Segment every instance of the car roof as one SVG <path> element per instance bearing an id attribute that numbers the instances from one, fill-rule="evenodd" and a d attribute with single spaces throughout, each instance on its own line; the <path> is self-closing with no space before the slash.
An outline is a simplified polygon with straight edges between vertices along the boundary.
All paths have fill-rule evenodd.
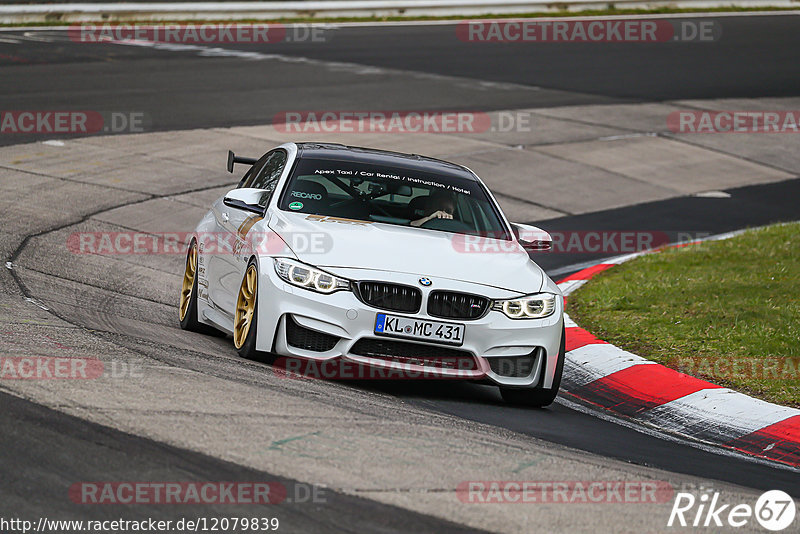
<path id="1" fill-rule="evenodd" d="M 477 182 L 475 175 L 467 168 L 451 162 L 416 154 L 410 154 L 385 150 L 331 143 L 304 142 L 296 143 L 300 159 L 309 158 L 366 163 L 405 168 L 421 171 L 445 174 L 456 176 Z"/>

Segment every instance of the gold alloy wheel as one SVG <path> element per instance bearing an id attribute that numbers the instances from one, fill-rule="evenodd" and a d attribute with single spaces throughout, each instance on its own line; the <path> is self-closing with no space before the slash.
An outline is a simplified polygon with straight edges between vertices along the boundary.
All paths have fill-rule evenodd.
<path id="1" fill-rule="evenodd" d="M 193 294 L 194 282 L 197 269 L 197 247 L 196 242 L 193 242 L 188 252 L 187 257 L 180 299 L 180 305 L 179 312 L 181 321 L 184 320 L 188 311 Z"/>
<path id="2" fill-rule="evenodd" d="M 234 325 L 234 344 L 237 349 L 241 348 L 244 344 L 249 332 L 255 310 L 257 287 L 257 267 L 252 263 L 248 268 L 242 282 L 237 300 Z"/>

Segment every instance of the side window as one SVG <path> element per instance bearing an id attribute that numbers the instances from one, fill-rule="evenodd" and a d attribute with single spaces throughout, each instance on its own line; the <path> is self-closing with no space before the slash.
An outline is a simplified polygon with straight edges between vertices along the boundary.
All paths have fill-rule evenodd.
<path id="1" fill-rule="evenodd" d="M 281 149 L 277 149 L 266 154 L 257 161 L 246 174 L 239 187 L 246 188 L 250 188 L 265 189 L 271 193 L 274 189 L 284 169 L 287 158 L 287 153 Z"/>
<path id="2" fill-rule="evenodd" d="M 238 188 L 250 188 L 254 178 L 260 169 L 262 169 L 266 161 L 268 160 L 272 153 L 271 152 L 264 155 L 255 162 L 251 167 L 245 174 L 239 183 Z"/>
<path id="3" fill-rule="evenodd" d="M 288 156 L 284 150 L 276 150 L 269 154 L 267 159 L 263 167 L 259 171 L 249 186 L 253 188 L 263 189 L 272 192 L 275 188 L 284 168 Z"/>

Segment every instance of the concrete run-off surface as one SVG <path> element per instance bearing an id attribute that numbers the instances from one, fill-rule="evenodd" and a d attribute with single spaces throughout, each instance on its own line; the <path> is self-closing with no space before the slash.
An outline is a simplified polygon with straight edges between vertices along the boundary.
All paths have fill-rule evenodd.
<path id="1" fill-rule="evenodd" d="M 272 125 L 77 139 L 0 148 L 0 201 L 3 211 L 0 253 L 14 264 L 0 273 L 0 345 L 7 356 L 79 356 L 96 358 L 123 371 L 118 376 L 89 380 L 3 380 L 0 389 L 95 422 L 251 467 L 481 528 L 510 532 L 528 531 L 532 522 L 546 518 L 550 531 L 594 532 L 592 525 L 623 525 L 626 532 L 665 531 L 671 503 L 624 505 L 583 504 L 483 505 L 462 503 L 456 496 L 455 487 L 468 480 L 603 481 L 666 481 L 675 488 L 698 488 L 704 481 L 570 450 L 497 428 L 431 412 L 352 384 L 284 379 L 266 365 L 239 359 L 229 340 L 191 334 L 178 329 L 176 305 L 184 258 L 181 254 L 137 255 L 72 254 L 65 245 L 71 233 L 85 231 L 181 232 L 191 230 L 213 200 L 235 185 L 237 179 L 224 170 L 226 149 L 255 157 L 278 143 L 310 137 L 279 133 Z M 740 136 L 677 136 L 666 131 L 666 115 L 685 104 L 675 103 L 532 110 L 531 131 L 471 135 L 417 134 L 314 134 L 314 139 L 426 154 L 467 164 L 485 179 L 513 220 L 528 222 L 742 185 L 782 181 L 800 173 L 800 159 L 791 136 L 750 135 L 744 152 Z M 753 502 L 754 491 L 718 484 L 731 502 Z M 798 99 L 737 103 L 739 107 L 798 108 Z"/>

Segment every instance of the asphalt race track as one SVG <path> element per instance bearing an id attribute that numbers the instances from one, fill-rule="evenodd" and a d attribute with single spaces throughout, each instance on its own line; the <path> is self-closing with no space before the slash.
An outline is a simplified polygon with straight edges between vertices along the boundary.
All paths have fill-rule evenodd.
<path id="1" fill-rule="evenodd" d="M 325 42 L 168 47 L 73 43 L 62 29 L 0 31 L 0 110 L 90 110 L 143 114 L 146 140 L 128 142 L 120 136 L 71 141 L 76 136 L 41 133 L 0 134 L 0 178 L 3 213 L 0 250 L 13 267 L 2 272 L 1 345 L 8 354 L 45 354 L 56 345 L 70 346 L 64 354 L 104 353 L 139 364 L 162 379 L 133 381 L 90 401 L 86 384 L 69 391 L 0 383 L 3 433 L 0 443 L 0 509 L 4 515 L 116 518 L 120 507 L 88 507 L 68 502 L 65 489 L 80 480 L 276 480 L 291 488 L 325 479 L 327 501 L 270 507 L 255 514 L 250 507 L 183 508 L 181 515 L 278 514 L 285 532 L 513 530 L 528 519 L 499 524 L 446 503 L 449 486 L 394 473 L 403 464 L 411 473 L 429 448 L 450 461 L 462 480 L 490 480 L 447 451 L 475 457 L 495 445 L 513 451 L 516 477 L 546 477 L 659 476 L 686 487 L 717 487 L 747 495 L 779 488 L 800 499 L 799 472 L 711 450 L 626 426 L 587 407 L 563 401 L 541 411 L 506 407 L 494 388 L 463 383 L 362 381 L 341 383 L 276 381 L 268 366 L 238 359 L 228 339 L 195 338 L 177 330 L 175 304 L 182 257 L 132 259 L 113 264 L 84 263 L 61 250 L 69 232 L 107 228 L 159 231 L 166 222 L 190 229 L 205 206 L 235 180 L 222 169 L 225 150 L 265 151 L 280 137 L 272 130 L 256 130 L 287 110 L 535 110 L 539 119 L 573 129 L 569 143 L 588 148 L 599 139 L 630 137 L 632 143 L 657 143 L 701 157 L 720 157 L 706 188 L 691 189 L 688 170 L 675 168 L 676 184 L 671 189 L 612 162 L 586 159 L 589 151 L 561 152 L 561 140 L 544 133 L 528 148 L 553 171 L 578 160 L 596 180 L 629 179 L 637 185 L 593 198 L 580 191 L 548 199 L 520 180 L 486 176 L 501 161 L 482 145 L 497 135 L 431 144 L 431 153 L 465 161 L 486 179 L 510 212 L 549 231 L 590 230 L 658 230 L 671 235 L 705 235 L 800 218 L 800 146 L 790 134 L 755 142 L 712 138 L 690 141 L 632 126 L 646 114 L 664 130 L 660 107 L 700 108 L 707 99 L 712 109 L 776 109 L 800 105 L 800 16 L 718 16 L 723 38 L 711 43 L 477 44 L 454 39 L 454 25 L 339 26 L 324 29 Z M 330 431 L 334 437 L 275 460 L 263 451 L 281 451 L 283 439 L 252 444 L 270 432 L 246 428 L 262 414 L 278 428 L 283 407 L 269 403 L 277 398 L 299 414 L 312 399 L 331 417 L 329 423 L 293 422 L 286 442 Z M 368 425 L 374 419 L 381 445 L 404 451 L 398 461 L 386 457 L 386 472 L 357 472 L 355 456 L 369 449 L 369 442 L 336 434 L 337 425 Z M 603 253 L 560 253 L 535 258 L 556 280 Z M 537 520 L 557 515 L 559 527 L 591 532 L 588 512 L 548 508 Z M 668 512 L 663 506 L 651 515 L 625 510 L 624 524 L 653 532 L 663 530 Z M 82 150 L 98 161 L 112 154 L 120 161 L 101 161 L 98 176 L 116 163 L 114 183 L 82 178 Z M 124 509 L 124 515 L 175 518 L 175 509 L 143 505 Z M 223 384 L 231 388 L 198 396 L 196 412 L 186 406 L 192 389 Z M 214 436 L 215 425 L 225 425 L 229 408 L 242 433 Z M 67 140 L 67 159 L 51 156 L 51 140 Z M 257 395 L 252 406 L 230 407 L 225 399 L 244 399 Z M 38 189 L 49 213 L 35 221 Z M 453 442 L 443 443 L 431 427 L 452 430 Z M 598 525 L 611 524 L 614 510 L 597 512 Z M 175 183 L 158 178 L 174 172 L 155 163 L 176 164 Z M 472 143 L 468 155 L 447 143 Z M 129 185 L 125 166 L 143 182 Z M 398 137 L 399 150 L 418 142 Z M 524 470 L 540 463 L 545 475 Z M 342 454 L 328 457 L 328 450 L 342 445 Z M 454 443 L 473 438 L 468 451 Z M 567 172 L 549 181 L 568 183 Z"/>
<path id="2" fill-rule="evenodd" d="M 75 418 L 5 394 L 0 394 L 4 408 L 2 424 L 6 431 L 2 453 L 2 474 L 4 482 L 4 509 L 13 510 L 16 515 L 38 515 L 45 507 L 52 516 L 81 513 L 80 505 L 65 501 L 61 488 L 77 479 L 104 480 L 112 473 L 121 480 L 137 480 L 144 470 L 161 480 L 210 480 L 241 481 L 266 480 L 277 481 L 292 489 L 297 482 L 245 468 L 206 456 L 139 438 Z M 325 503 L 300 502 L 280 512 L 281 528 L 299 532 L 359 532 L 384 529 L 388 531 L 411 530 L 422 532 L 471 532 L 469 528 L 361 498 L 325 491 Z M 186 510 L 187 514 L 207 515 L 253 514 L 252 507 L 219 505 L 213 510 L 198 506 Z M 157 520 L 173 518 L 173 511 L 162 507 L 134 507 L 130 509 L 132 517 L 147 515 Z M 117 519 L 120 512 L 112 507 L 103 507 L 93 518 L 101 520 Z M 259 515 L 270 516 L 275 508 L 267 505 L 258 510 Z M 68 456 L 52 454 L 53 444 L 70 452 Z M 20 465 L 22 457 L 40 460 Z M 18 476 L 21 470 L 26 474 L 23 479 Z"/>
<path id="3" fill-rule="evenodd" d="M 267 44 L 226 44 L 218 46 L 232 55 L 223 59 L 196 58 L 204 52 L 193 49 L 165 51 L 133 46 L 72 42 L 65 32 L 3 32 L 3 39 L 18 40 L 18 45 L 5 44 L 0 60 L 5 72 L 0 82 L 4 105 L 10 109 L 58 109 L 59 104 L 74 109 L 118 110 L 143 112 L 152 119 L 147 131 L 269 123 L 276 113 L 290 109 L 343 109 L 359 106 L 369 109 L 484 110 L 658 100 L 795 96 L 800 87 L 795 71 L 800 59 L 800 37 L 797 33 L 797 15 L 781 16 L 714 18 L 723 27 L 720 41 L 707 43 L 552 43 L 543 48 L 522 43 L 467 43 L 456 39 L 454 25 L 405 25 L 388 28 L 356 27 L 323 30 L 317 43 L 307 41 Z M 370 65 L 384 70 L 370 89 L 358 72 L 319 70 L 312 62 L 286 76 L 292 58 Z M 235 56 L 235 51 L 274 54 L 287 58 L 284 63 L 261 68 L 256 60 Z M 474 81 L 511 84 L 500 89 L 474 83 L 444 88 L 436 76 L 455 76 Z M 4 138 L 2 144 L 26 142 L 26 136 Z M 359 97 L 351 102 L 346 97 L 355 94 Z"/>

